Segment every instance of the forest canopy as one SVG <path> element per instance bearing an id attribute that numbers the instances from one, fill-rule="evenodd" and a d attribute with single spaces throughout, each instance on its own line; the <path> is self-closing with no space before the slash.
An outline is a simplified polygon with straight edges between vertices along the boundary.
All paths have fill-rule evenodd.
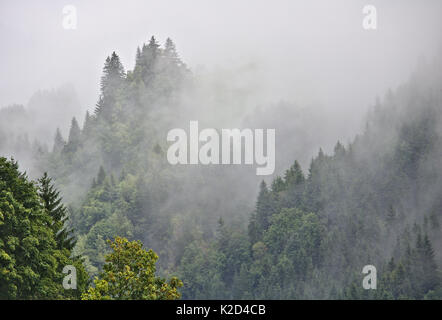
<path id="1" fill-rule="evenodd" d="M 169 38 L 161 46 L 153 35 L 148 42 L 137 48 L 134 68 L 128 71 L 115 51 L 105 59 L 96 107 L 85 115 L 81 125 L 75 117 L 71 120 L 68 136 L 64 138 L 60 129 L 55 130 L 53 145 L 48 149 L 37 143 L 15 143 L 32 158 L 34 174 L 40 177 L 35 183 L 18 169 L 17 162 L 0 157 L 0 299 L 231 299 L 442 299 L 441 266 L 442 160 L 442 81 L 438 61 L 421 65 L 409 80 L 377 101 L 367 116 L 365 129 L 347 144 L 337 141 L 331 154 L 319 149 L 308 165 L 303 167 L 299 158 L 284 159 L 292 164 L 266 181 L 258 181 L 252 172 L 227 166 L 213 166 L 186 169 L 168 164 L 166 133 L 170 128 L 181 127 L 200 111 L 191 109 L 188 97 L 198 96 L 199 81 L 181 59 L 173 41 Z M 65 265 L 76 265 L 79 278 L 78 291 L 67 291 L 62 288 L 63 269 Z M 372 264 L 378 269 L 378 289 L 366 291 L 362 286 L 362 268 Z M 278 141 L 281 149 L 295 148 L 296 128 Z M 0 110 L 3 119 L 25 116 L 26 111 L 18 106 Z M 250 115 L 248 123 L 261 123 L 270 116 L 257 112 Z M 284 104 L 274 110 L 285 110 Z M 305 130 L 320 130 L 313 126 Z"/>

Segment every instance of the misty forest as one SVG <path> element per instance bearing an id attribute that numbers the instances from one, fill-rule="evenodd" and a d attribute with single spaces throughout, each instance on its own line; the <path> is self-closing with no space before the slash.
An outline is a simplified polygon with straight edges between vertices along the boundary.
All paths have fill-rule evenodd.
<path id="1" fill-rule="evenodd" d="M 0 108 L 0 299 L 442 299 L 442 65 L 439 57 L 422 61 L 397 86 L 378 93 L 356 133 L 346 141 L 334 134 L 326 118 L 332 114 L 288 101 L 276 100 L 269 106 L 255 105 L 245 110 L 240 105 L 250 104 L 240 86 L 230 86 L 215 77 L 205 77 L 188 66 L 171 39 L 160 42 L 153 36 L 134 50 L 135 62 L 132 70 L 126 69 L 118 53 L 111 51 L 105 60 L 95 106 L 79 117 L 75 90 L 68 85 L 34 94 L 27 105 L 14 104 Z M 257 176 L 252 165 L 171 165 L 165 157 L 169 146 L 165 136 L 170 128 L 187 128 L 190 120 L 200 120 L 201 126 L 217 128 L 276 128 L 276 171 L 272 176 Z M 377 268 L 377 290 L 363 289 L 363 268 L 368 264 Z M 63 289 L 63 268 L 67 265 L 76 266 L 77 290 Z"/>

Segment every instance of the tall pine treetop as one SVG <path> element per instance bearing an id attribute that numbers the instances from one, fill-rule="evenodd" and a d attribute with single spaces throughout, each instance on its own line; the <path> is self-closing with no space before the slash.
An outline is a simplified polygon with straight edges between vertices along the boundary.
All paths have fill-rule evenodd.
<path id="1" fill-rule="evenodd" d="M 58 129 L 57 127 L 56 132 L 54 139 L 54 143 L 53 150 L 54 153 L 58 153 L 62 151 L 66 143 L 62 136 L 61 132 L 59 128 Z"/>
<path id="2" fill-rule="evenodd" d="M 105 64 L 103 68 L 103 74 L 101 80 L 101 90 L 103 94 L 106 94 L 108 89 L 114 89 L 115 85 L 119 85 L 121 81 L 125 76 L 125 71 L 123 66 L 118 55 L 114 51 L 111 56 L 106 58 Z"/>
<path id="3" fill-rule="evenodd" d="M 45 172 L 42 178 L 38 179 L 39 185 L 39 195 L 42 200 L 44 209 L 45 209 L 52 219 L 51 227 L 54 233 L 58 248 L 61 249 L 65 248 L 69 250 L 73 249 L 76 243 L 75 239 L 72 235 L 72 230 L 66 228 L 65 223 L 67 219 L 67 210 L 63 203 L 59 192 L 55 188 L 51 178 Z"/>

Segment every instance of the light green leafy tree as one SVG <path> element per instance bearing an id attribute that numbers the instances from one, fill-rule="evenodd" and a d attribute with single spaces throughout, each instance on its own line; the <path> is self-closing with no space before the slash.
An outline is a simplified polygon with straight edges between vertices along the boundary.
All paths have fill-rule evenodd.
<path id="1" fill-rule="evenodd" d="M 181 298 L 178 288 L 182 286 L 182 282 L 174 276 L 169 281 L 155 276 L 156 270 L 155 265 L 158 257 L 154 251 L 150 250 L 144 250 L 140 241 L 128 241 L 126 238 L 116 237 L 114 241 L 107 240 L 113 251 L 106 256 L 106 263 L 100 276 L 94 280 L 94 287 L 90 287 L 87 292 L 83 294 L 82 300 L 125 300 L 129 299 L 136 300 L 173 300 Z"/>

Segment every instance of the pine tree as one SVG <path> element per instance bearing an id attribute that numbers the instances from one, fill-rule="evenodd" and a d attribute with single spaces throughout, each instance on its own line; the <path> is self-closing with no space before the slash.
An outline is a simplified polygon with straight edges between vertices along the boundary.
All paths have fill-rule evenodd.
<path id="1" fill-rule="evenodd" d="M 99 118 L 103 118 L 108 121 L 112 120 L 111 119 L 113 110 L 115 107 L 119 90 L 121 90 L 124 83 L 125 77 L 125 71 L 123 66 L 118 55 L 114 51 L 112 55 L 107 57 L 103 69 L 103 73 L 100 84 L 101 92 L 100 96 L 95 109 L 95 113 Z"/>
<path id="2" fill-rule="evenodd" d="M 69 133 L 68 141 L 63 151 L 69 153 L 74 152 L 77 150 L 81 143 L 81 130 L 77 121 L 75 117 L 73 117 L 71 123 L 71 125 Z"/>
<path id="3" fill-rule="evenodd" d="M 98 185 L 102 185 L 104 183 L 106 176 L 106 174 L 104 170 L 103 166 L 100 166 L 99 171 L 97 177 L 96 184 Z"/>
<path id="4" fill-rule="evenodd" d="M 164 49 L 164 55 L 169 63 L 172 63 L 177 66 L 181 66 L 183 64 L 182 63 L 176 50 L 175 44 L 173 42 L 170 38 L 167 38 L 166 41 Z"/>
<path id="5" fill-rule="evenodd" d="M 343 145 L 338 141 L 334 148 L 334 154 L 337 159 L 342 159 L 345 154 L 345 149 Z"/>
<path id="6" fill-rule="evenodd" d="M 265 181 L 262 181 L 260 185 L 260 189 L 257 201 L 255 213 L 252 215 L 249 228 L 249 233 L 250 239 L 252 244 L 260 240 L 264 232 L 266 231 L 270 224 L 270 219 L 273 214 L 277 212 L 275 201 L 273 201 L 273 197 L 271 192 L 268 189 Z"/>
<path id="7" fill-rule="evenodd" d="M 305 179 L 305 178 L 300 165 L 298 161 L 296 159 L 294 163 L 290 168 L 290 169 L 286 171 L 285 176 L 285 181 L 287 185 L 291 185 L 292 184 L 296 185 L 304 183 Z"/>
<path id="8" fill-rule="evenodd" d="M 147 47 L 147 50 L 148 52 L 154 60 L 158 55 L 159 51 L 159 49 L 160 45 L 159 45 L 154 36 L 152 36 Z"/>
<path id="9" fill-rule="evenodd" d="M 286 186 L 284 180 L 280 177 L 279 176 L 275 178 L 272 183 L 271 188 L 273 192 L 280 192 L 284 190 Z"/>
<path id="10" fill-rule="evenodd" d="M 59 127 L 58 129 L 57 127 L 56 132 L 54 139 L 53 153 L 58 153 L 62 151 L 65 146 L 66 143 L 62 136 Z"/>
<path id="11" fill-rule="evenodd" d="M 103 95 L 105 95 L 112 92 L 112 90 L 119 86 L 123 80 L 125 76 L 125 71 L 123 66 L 118 55 L 114 51 L 111 56 L 106 58 L 100 85 L 101 85 L 101 91 Z"/>
<path id="12" fill-rule="evenodd" d="M 85 119 L 84 122 L 82 131 L 82 135 L 86 138 L 88 138 L 92 135 L 91 134 L 93 128 L 93 124 L 92 123 L 93 119 L 89 112 L 90 111 L 86 111 Z"/>
<path id="13" fill-rule="evenodd" d="M 29 181 L 24 173 L 19 172 L 17 163 L 0 157 L 0 299 L 53 299 L 74 298 L 79 296 L 87 285 L 88 277 L 80 260 L 70 258 L 71 252 L 66 249 L 59 250 L 52 226 L 53 218 L 44 207 L 39 192 L 33 182 Z M 77 271 L 77 290 L 65 290 L 62 285 L 64 276 L 62 270 L 65 265 L 74 265 Z"/>
<path id="14" fill-rule="evenodd" d="M 101 115 L 104 109 L 104 100 L 103 95 L 100 95 L 97 102 L 95 106 L 94 113 L 96 116 Z"/>
<path id="15" fill-rule="evenodd" d="M 440 285 L 440 280 L 438 272 L 438 268 L 437 264 L 435 260 L 435 256 L 433 248 L 427 234 L 424 237 L 422 244 L 422 260 L 424 277 L 423 282 L 424 291 L 425 293 L 436 288 Z"/>
<path id="16" fill-rule="evenodd" d="M 156 73 L 158 58 L 160 55 L 160 46 L 157 42 L 154 36 L 152 36 L 148 44 L 148 45 L 143 46 L 143 51 L 142 49 L 141 55 L 140 64 L 139 64 L 141 76 L 145 84 L 151 83 L 155 77 Z"/>
<path id="17" fill-rule="evenodd" d="M 142 53 L 140 48 L 138 45 L 136 53 L 135 65 L 137 66 L 140 62 L 142 57 Z"/>
<path id="18" fill-rule="evenodd" d="M 65 248 L 69 250 L 73 249 L 76 243 L 75 239 L 72 235 L 72 230 L 68 229 L 65 224 L 68 217 L 66 208 L 63 204 L 59 192 L 55 188 L 51 178 L 45 172 L 42 178 L 38 179 L 39 185 L 39 195 L 42 199 L 44 208 L 52 218 L 51 227 L 54 233 L 58 248 L 61 249 Z"/>

